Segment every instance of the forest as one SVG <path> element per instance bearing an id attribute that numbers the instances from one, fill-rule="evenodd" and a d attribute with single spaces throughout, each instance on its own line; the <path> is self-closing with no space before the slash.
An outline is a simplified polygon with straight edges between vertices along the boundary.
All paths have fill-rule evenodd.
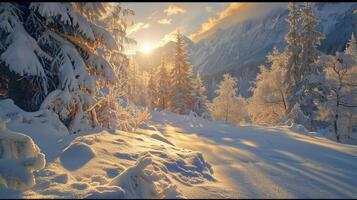
<path id="1" fill-rule="evenodd" d="M 217 84 L 209 85 L 205 76 L 192 61 L 192 54 L 184 32 L 178 29 L 172 32 L 172 54 L 163 52 L 157 55 L 157 62 L 151 61 L 139 65 L 137 55 L 128 54 L 126 49 L 139 45 L 140 38 L 130 37 L 130 31 L 135 24 L 136 11 L 121 3 L 50 2 L 32 3 L 1 2 L 0 7 L 0 198 L 235 198 L 323 198 L 330 197 L 355 198 L 357 194 L 353 187 L 356 183 L 357 133 L 357 45 L 354 33 L 357 27 L 347 36 L 348 40 L 340 44 L 344 50 L 328 53 L 320 49 L 322 43 L 328 36 L 319 28 L 322 20 L 315 13 L 316 7 L 314 3 L 286 3 L 287 16 L 282 19 L 287 25 L 283 48 L 274 45 L 264 57 L 264 61 L 255 66 L 258 70 L 248 88 L 242 85 L 242 78 L 223 70 Z M 154 50 L 144 49 L 146 58 L 154 59 Z M 265 187 L 258 191 L 252 182 L 260 182 Z M 357 16 L 356 8 L 352 7 L 347 11 Z M 172 11 L 174 13 L 167 16 L 179 15 L 184 10 Z M 232 156 L 226 159 L 220 158 L 220 154 Z M 168 19 L 159 24 L 172 24 Z M 273 174 L 277 174 L 284 178 L 276 178 Z M 304 180 L 310 183 L 303 187 Z"/>

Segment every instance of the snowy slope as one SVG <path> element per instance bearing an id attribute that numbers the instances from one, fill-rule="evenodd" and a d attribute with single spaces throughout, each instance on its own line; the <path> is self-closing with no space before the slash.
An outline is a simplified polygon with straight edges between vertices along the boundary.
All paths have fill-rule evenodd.
<path id="1" fill-rule="evenodd" d="M 274 45 L 282 48 L 285 44 L 284 37 L 288 29 L 288 25 L 286 21 L 288 13 L 287 8 L 276 7 L 278 8 L 257 19 L 248 19 L 225 29 L 219 29 L 216 33 L 211 36 L 199 41 L 194 47 L 193 53 L 197 59 L 193 61 L 195 66 L 205 75 L 216 73 L 218 71 L 241 66 L 254 61 L 264 58 Z M 352 14 L 352 8 L 356 8 L 357 5 L 352 3 L 316 3 L 314 11 L 315 15 L 320 19 L 320 30 L 328 34 L 336 28 L 336 24 L 342 20 L 345 15 Z M 327 37 L 325 42 L 334 38 Z M 350 21 L 351 25 L 354 22 Z"/>
<path id="2" fill-rule="evenodd" d="M 352 198 L 357 195 L 355 188 L 357 184 L 357 146 L 338 144 L 327 139 L 316 133 L 310 133 L 297 127 L 272 127 L 244 126 L 238 127 L 221 122 L 214 122 L 189 116 L 181 116 L 166 112 L 152 112 L 152 120 L 133 132 L 95 130 L 69 136 L 64 130 L 61 134 L 52 123 L 36 115 L 32 119 L 21 120 L 15 115 L 26 115 L 26 113 L 11 105 L 10 101 L 0 101 L 2 115 L 13 121 L 9 129 L 15 130 L 19 125 L 23 134 L 31 136 L 35 144 L 39 146 L 46 159 L 46 168 L 33 172 L 37 184 L 29 190 L 21 192 L 0 188 L 0 198 L 183 198 L 255 198 L 280 197 L 284 198 L 343 197 Z M 45 145 L 46 141 L 52 145 Z"/>
<path id="3" fill-rule="evenodd" d="M 164 113 L 153 113 L 153 124 L 171 141 L 177 146 L 202 152 L 206 159 L 212 166 L 217 183 L 208 183 L 198 187 L 181 189 L 187 197 L 204 197 L 257 198 L 355 198 L 357 194 L 357 146 L 338 144 L 327 139 L 316 133 L 295 132 L 296 127 L 270 127 L 248 126 L 238 127 L 220 122 L 212 122 L 202 119 L 197 119 L 189 117 L 181 117 L 174 114 Z"/>

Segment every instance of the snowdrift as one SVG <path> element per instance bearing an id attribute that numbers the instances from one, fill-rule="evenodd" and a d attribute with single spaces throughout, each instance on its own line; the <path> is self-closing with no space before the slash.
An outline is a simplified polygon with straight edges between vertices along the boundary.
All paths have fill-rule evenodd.
<path id="1" fill-rule="evenodd" d="M 35 112 L 26 112 L 16 106 L 11 99 L 0 100 L 0 119 L 8 119 L 7 129 L 4 123 L 1 128 L 0 145 L 0 185 L 4 188 L 16 189 L 23 192 L 0 191 L 0 197 L 23 197 L 30 198 L 34 197 L 55 198 L 183 198 L 184 196 L 178 188 L 178 184 L 192 185 L 206 182 L 215 181 L 212 168 L 204 159 L 201 153 L 178 148 L 163 135 L 155 129 L 139 129 L 135 132 L 114 131 L 110 132 L 94 129 L 90 132 L 70 135 L 67 129 L 53 113 L 43 110 Z M 47 165 L 45 160 L 46 154 Z M 41 171 L 32 173 L 37 170 Z"/>
<path id="2" fill-rule="evenodd" d="M 40 152 L 40 150 L 30 137 L 23 134 L 14 132 L 7 129 L 5 121 L 0 120 L 0 187 L 4 187 L 9 189 L 20 190 L 25 190 L 31 187 L 35 184 L 35 179 L 33 173 L 34 171 L 43 169 L 45 166 L 45 155 Z"/>

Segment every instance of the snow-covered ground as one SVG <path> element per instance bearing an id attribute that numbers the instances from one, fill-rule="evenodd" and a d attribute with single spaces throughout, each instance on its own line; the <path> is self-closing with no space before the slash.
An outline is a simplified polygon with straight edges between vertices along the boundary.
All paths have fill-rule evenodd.
<path id="1" fill-rule="evenodd" d="M 336 143 L 316 133 L 308 133 L 296 127 L 272 127 L 246 126 L 238 127 L 220 122 L 211 122 L 200 118 L 180 117 L 171 113 L 153 113 L 153 125 L 169 140 L 179 147 L 202 152 L 207 162 L 211 164 L 216 182 L 210 182 L 194 187 L 180 187 L 186 197 L 205 197 L 259 198 L 357 198 L 357 146 Z"/>
<path id="2" fill-rule="evenodd" d="M 220 122 L 214 122 L 188 116 L 180 116 L 165 112 L 153 112 L 151 121 L 133 132 L 94 130 L 70 136 L 66 129 L 58 125 L 55 118 L 47 113 L 25 113 L 17 108 L 9 101 L 0 101 L 0 117 L 12 119 L 7 125 L 8 129 L 30 136 L 46 158 L 46 165 L 43 169 L 33 172 L 37 183 L 30 189 L 22 192 L 0 189 L 0 198 L 150 198 L 258 198 L 283 197 L 287 198 L 346 197 L 352 198 L 357 196 L 357 146 L 338 144 L 315 133 L 309 133 L 288 127 L 274 127 L 244 126 L 238 127 Z M 0 175 L 7 173 L 0 168 Z M 5 160 L 0 156 L 0 163 Z"/>

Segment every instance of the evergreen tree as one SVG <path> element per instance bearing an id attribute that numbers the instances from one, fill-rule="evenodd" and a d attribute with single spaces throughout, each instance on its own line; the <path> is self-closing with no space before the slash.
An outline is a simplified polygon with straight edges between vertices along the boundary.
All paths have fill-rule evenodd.
<path id="1" fill-rule="evenodd" d="M 301 51 L 300 40 L 299 24 L 300 22 L 300 13 L 296 2 L 289 2 L 289 15 L 287 20 L 289 25 L 289 30 L 285 37 L 285 40 L 287 44 L 285 50 L 284 54 L 285 54 L 287 60 L 286 67 L 287 72 L 284 81 L 287 87 L 288 96 L 292 96 L 295 89 L 295 85 L 301 81 L 302 73 L 300 66 L 300 60 L 299 56 Z M 286 102 L 289 103 L 289 101 Z"/>
<path id="2" fill-rule="evenodd" d="M 194 98 L 193 107 L 193 112 L 194 112 L 199 116 L 206 118 L 210 117 L 209 116 L 208 103 L 207 96 L 204 94 L 206 90 L 200 77 L 199 73 L 198 73 L 195 80 L 194 79 L 193 92 L 193 100 Z"/>
<path id="3" fill-rule="evenodd" d="M 171 111 L 180 114 L 188 114 L 193 107 L 192 87 L 193 83 L 192 78 L 192 68 L 187 60 L 187 56 L 184 42 L 181 34 L 178 31 L 177 36 L 175 58 L 174 65 L 171 71 L 171 101 L 170 99 L 171 105 Z"/>
<path id="4" fill-rule="evenodd" d="M 156 67 L 152 66 L 150 68 L 150 77 L 148 83 L 148 89 L 149 107 L 152 109 L 154 109 L 158 107 L 159 99 L 158 76 L 158 72 Z"/>
<path id="5" fill-rule="evenodd" d="M 307 1 L 301 9 L 301 27 L 300 34 L 301 38 L 300 42 L 301 48 L 301 68 L 303 71 L 303 75 L 314 73 L 318 73 L 319 71 L 313 63 L 317 60 L 318 55 L 317 54 L 317 46 L 320 45 L 321 41 L 323 37 L 322 33 L 321 33 L 316 30 L 318 23 L 318 19 L 314 16 L 313 11 L 313 4 Z"/>
<path id="6" fill-rule="evenodd" d="M 126 22 L 126 16 L 133 14 L 127 9 L 123 9 L 117 4 L 95 3 L 0 3 L 0 16 L 2 23 L 0 27 L 1 41 L 2 46 L 0 59 L 10 72 L 9 77 L 17 76 L 30 81 L 32 87 L 37 93 L 29 95 L 35 104 L 42 109 L 46 109 L 55 112 L 72 133 L 76 132 L 86 127 L 100 125 L 97 118 L 102 116 L 97 115 L 96 109 L 110 108 L 103 104 L 102 97 L 112 92 L 112 86 L 118 83 L 119 75 L 124 70 L 113 70 L 117 68 L 122 69 L 127 66 L 128 61 L 123 52 L 123 41 L 129 41 L 125 36 Z M 18 86 L 25 83 L 9 82 L 11 87 Z M 30 107 L 25 105 L 23 109 L 27 110 Z M 109 91 L 104 92 L 105 88 Z"/>
<path id="7" fill-rule="evenodd" d="M 165 58 L 166 57 L 162 56 L 161 61 L 159 72 L 158 89 L 158 98 L 159 96 L 158 103 L 158 109 L 161 110 L 167 109 L 169 106 L 170 91 L 170 87 L 169 82 L 170 84 L 169 75 L 167 69 Z"/>
<path id="8" fill-rule="evenodd" d="M 300 81 L 295 83 L 294 90 L 289 94 L 292 94 L 289 99 L 289 107 L 286 113 L 298 123 L 303 124 L 310 129 L 314 128 L 313 122 L 316 116 L 318 110 L 317 103 L 325 100 L 325 95 L 326 91 L 322 84 L 323 75 L 322 72 L 323 71 L 322 66 L 315 64 L 318 60 L 318 54 L 317 47 L 323 38 L 323 34 L 316 30 L 318 23 L 317 19 L 313 13 L 313 7 L 311 3 L 304 3 L 304 5 L 301 9 L 301 27 L 299 31 L 300 33 L 300 44 L 301 51 L 300 56 L 300 71 L 299 76 L 301 75 Z"/>

